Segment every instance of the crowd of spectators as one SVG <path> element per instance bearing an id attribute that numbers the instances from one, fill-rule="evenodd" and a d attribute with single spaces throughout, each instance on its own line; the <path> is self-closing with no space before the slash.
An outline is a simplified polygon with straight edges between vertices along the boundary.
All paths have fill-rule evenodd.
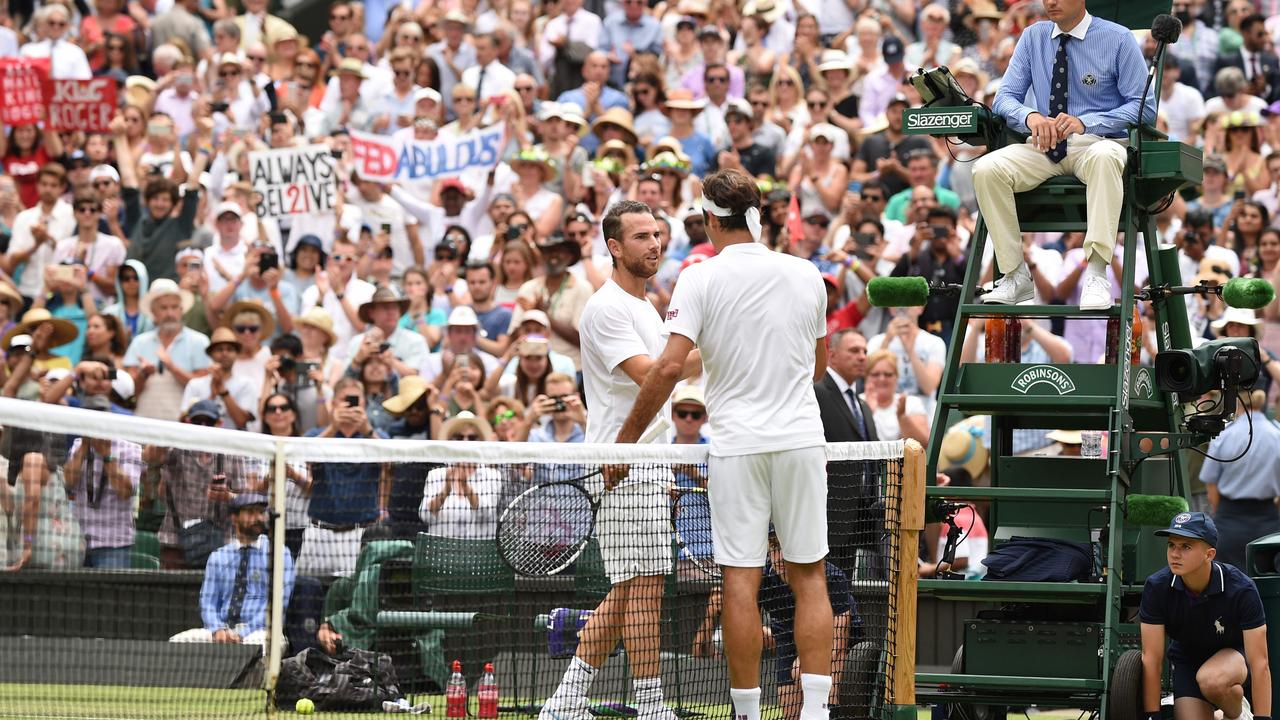
<path id="1" fill-rule="evenodd" d="M 50 57 L 53 78 L 111 77 L 119 84 L 120 108 L 107 133 L 55 132 L 40 124 L 3 128 L 0 156 L 0 323 L 4 396 L 274 435 L 581 443 L 587 415 L 580 394 L 579 318 L 586 300 L 609 278 L 611 263 L 598 218 L 622 198 L 645 202 L 660 221 L 664 258 L 648 296 L 663 313 L 682 268 L 714 255 L 698 203 L 701 176 L 717 168 L 739 168 L 757 179 L 763 197 L 763 243 L 814 262 L 828 286 L 828 332 L 860 350 L 830 387 L 856 392 L 853 438 L 927 440 L 956 308 L 954 298 L 896 311 L 869 307 L 864 289 L 876 275 L 961 281 L 977 216 L 970 165 L 983 149 L 903 133 L 903 111 L 921 102 L 904 77 L 919 67 L 946 65 L 974 99 L 993 99 L 1022 29 L 1046 16 L 1038 2 L 867 0 L 465 0 L 268 5 L 267 0 L 52 1 L 8 4 L 0 17 L 0 56 Z M 1159 242 L 1177 245 L 1184 283 L 1248 276 L 1280 281 L 1280 14 L 1270 4 L 1174 0 L 1185 30 L 1165 59 L 1158 124 L 1173 138 L 1205 150 L 1204 181 L 1158 215 Z M 4 438 L 9 482 L 0 484 L 9 567 L 127 566 L 136 521 L 156 515 L 164 567 L 184 567 L 183 525 L 222 514 L 237 494 L 267 492 L 269 471 L 241 458 L 113 441 L 53 441 L 12 432 Z M 380 521 L 467 535 L 493 520 L 495 497 L 477 501 L 477 489 L 504 483 L 482 466 L 300 464 L 289 465 L 289 541 L 302 573 L 350 572 L 362 529 Z M 440 180 L 375 183 L 356 175 L 350 130 L 429 142 L 500 124 L 506 143 L 496 165 Z M 248 172 L 250 152 L 312 143 L 330 147 L 341 180 L 334 213 L 263 215 Z M 1039 303 L 1075 303 L 1084 258 L 1081 233 L 1025 235 L 1025 251 Z M 1187 299 L 1194 335 L 1254 335 L 1262 341 L 1266 392 L 1280 386 L 1280 306 L 1231 314 L 1215 300 Z M 1099 363 L 1105 354 L 1106 323 L 1059 321 L 1023 331 L 1023 358 Z M 686 407 L 673 417 L 672 442 L 705 442 L 706 410 Z M 327 30 L 307 37 L 285 19 L 299 12 L 327 11 Z M 981 323 L 973 324 L 963 353 L 981 360 Z M 1154 326 L 1145 324 L 1142 363 L 1153 360 Z M 1032 450 L 1052 443 L 1042 431 L 1017 449 Z M 307 545 L 344 548 L 308 558 Z M 1149 59 L 1156 43 L 1138 32 Z M 73 522 L 81 532 L 52 538 Z M 1136 283 L 1146 280 L 1141 251 Z"/>

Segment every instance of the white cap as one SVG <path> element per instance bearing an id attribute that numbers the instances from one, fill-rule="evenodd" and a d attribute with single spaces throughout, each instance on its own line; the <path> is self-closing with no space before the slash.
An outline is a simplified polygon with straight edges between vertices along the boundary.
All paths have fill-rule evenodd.
<path id="1" fill-rule="evenodd" d="M 46 373 L 44 377 L 51 382 L 56 382 L 70 376 L 71 374 L 71 370 L 66 368 L 50 368 Z"/>
<path id="2" fill-rule="evenodd" d="M 127 400 L 133 397 L 135 390 L 135 384 L 130 374 L 123 371 L 116 372 L 116 377 L 112 382 L 112 389 L 122 400 Z"/>
<path id="3" fill-rule="evenodd" d="M 223 201 L 217 205 L 214 215 L 215 220 L 223 215 L 229 213 L 233 213 L 238 217 L 242 217 L 242 212 L 240 207 L 235 201 Z"/>
<path id="4" fill-rule="evenodd" d="M 448 318 L 447 325 L 451 327 L 454 326 L 479 326 L 479 321 L 474 309 L 469 306 L 461 305 L 453 308 Z"/>
<path id="5" fill-rule="evenodd" d="M 242 65 L 242 58 L 238 53 L 226 52 L 217 56 L 217 65 L 218 67 L 226 65 Z"/>
<path id="6" fill-rule="evenodd" d="M 89 178 L 91 182 L 104 178 L 106 178 L 118 183 L 121 181 L 117 170 L 109 165 L 101 164 L 96 166 L 91 170 Z"/>
<path id="7" fill-rule="evenodd" d="M 705 409 L 705 403 L 704 394 L 702 388 L 697 385 L 687 384 L 676 390 L 672 398 L 671 405 L 675 405 L 687 403 L 691 403 L 703 406 Z"/>
<path id="8" fill-rule="evenodd" d="M 525 310 L 521 319 L 521 323 L 532 321 L 541 324 L 543 327 L 550 328 L 550 322 L 548 317 L 544 311 L 535 309 L 530 310 Z"/>
<path id="9" fill-rule="evenodd" d="M 441 94 L 433 88 L 427 87 L 418 89 L 414 94 L 414 104 L 423 100 L 431 100 L 439 104 L 443 102 Z"/>
<path id="10" fill-rule="evenodd" d="M 20 334 L 12 337 L 9 344 L 9 349 L 17 347 L 28 347 L 32 344 L 33 340 L 32 336 L 28 334 Z"/>
<path id="11" fill-rule="evenodd" d="M 818 123 L 809 129 L 810 139 L 821 137 L 826 139 L 833 144 L 837 142 L 840 135 L 847 135 L 844 130 L 830 123 Z"/>

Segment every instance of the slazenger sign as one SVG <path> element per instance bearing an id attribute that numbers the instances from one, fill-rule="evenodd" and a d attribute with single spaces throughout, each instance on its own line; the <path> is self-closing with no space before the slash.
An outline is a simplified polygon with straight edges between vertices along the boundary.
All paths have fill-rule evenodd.
<path id="1" fill-rule="evenodd" d="M 936 130 L 971 131 L 975 130 L 974 115 L 972 109 L 953 112 L 923 111 L 910 112 L 906 119 L 907 128 L 911 130 Z"/>
<path id="2" fill-rule="evenodd" d="M 1056 367 L 1045 365 L 1036 365 L 1028 368 L 1015 377 L 1011 383 L 1011 389 L 1025 395 L 1035 386 L 1044 384 L 1050 386 L 1059 396 L 1075 392 L 1076 388 L 1070 376 Z"/>

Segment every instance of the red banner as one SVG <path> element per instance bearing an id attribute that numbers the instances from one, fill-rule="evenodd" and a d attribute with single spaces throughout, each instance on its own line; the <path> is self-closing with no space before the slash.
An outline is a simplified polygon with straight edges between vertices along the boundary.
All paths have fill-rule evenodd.
<path id="1" fill-rule="evenodd" d="M 117 107 L 117 87 L 114 78 L 102 77 L 91 80 L 45 80 L 45 96 L 48 102 L 48 122 L 54 131 L 108 132 L 111 119 Z"/>
<path id="2" fill-rule="evenodd" d="M 35 59 L 27 58 L 5 57 L 0 59 L 0 123 L 13 126 L 33 125 L 43 118 L 45 102 L 43 84 L 49 73 L 49 60 L 45 58 Z"/>

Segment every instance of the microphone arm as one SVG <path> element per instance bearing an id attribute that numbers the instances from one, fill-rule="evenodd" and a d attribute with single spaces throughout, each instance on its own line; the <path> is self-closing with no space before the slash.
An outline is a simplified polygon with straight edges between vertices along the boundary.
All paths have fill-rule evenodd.
<path id="1" fill-rule="evenodd" d="M 1157 46 L 1141 96 L 1137 121 L 1138 132 L 1137 137 L 1137 146 L 1134 150 L 1134 171 L 1140 175 L 1142 167 L 1142 134 L 1141 129 L 1144 121 L 1146 98 L 1153 84 L 1158 70 L 1163 63 L 1168 44 L 1177 41 L 1182 28 L 1181 24 L 1177 19 L 1165 14 L 1156 17 L 1153 23 L 1152 34 L 1157 40 Z"/>

